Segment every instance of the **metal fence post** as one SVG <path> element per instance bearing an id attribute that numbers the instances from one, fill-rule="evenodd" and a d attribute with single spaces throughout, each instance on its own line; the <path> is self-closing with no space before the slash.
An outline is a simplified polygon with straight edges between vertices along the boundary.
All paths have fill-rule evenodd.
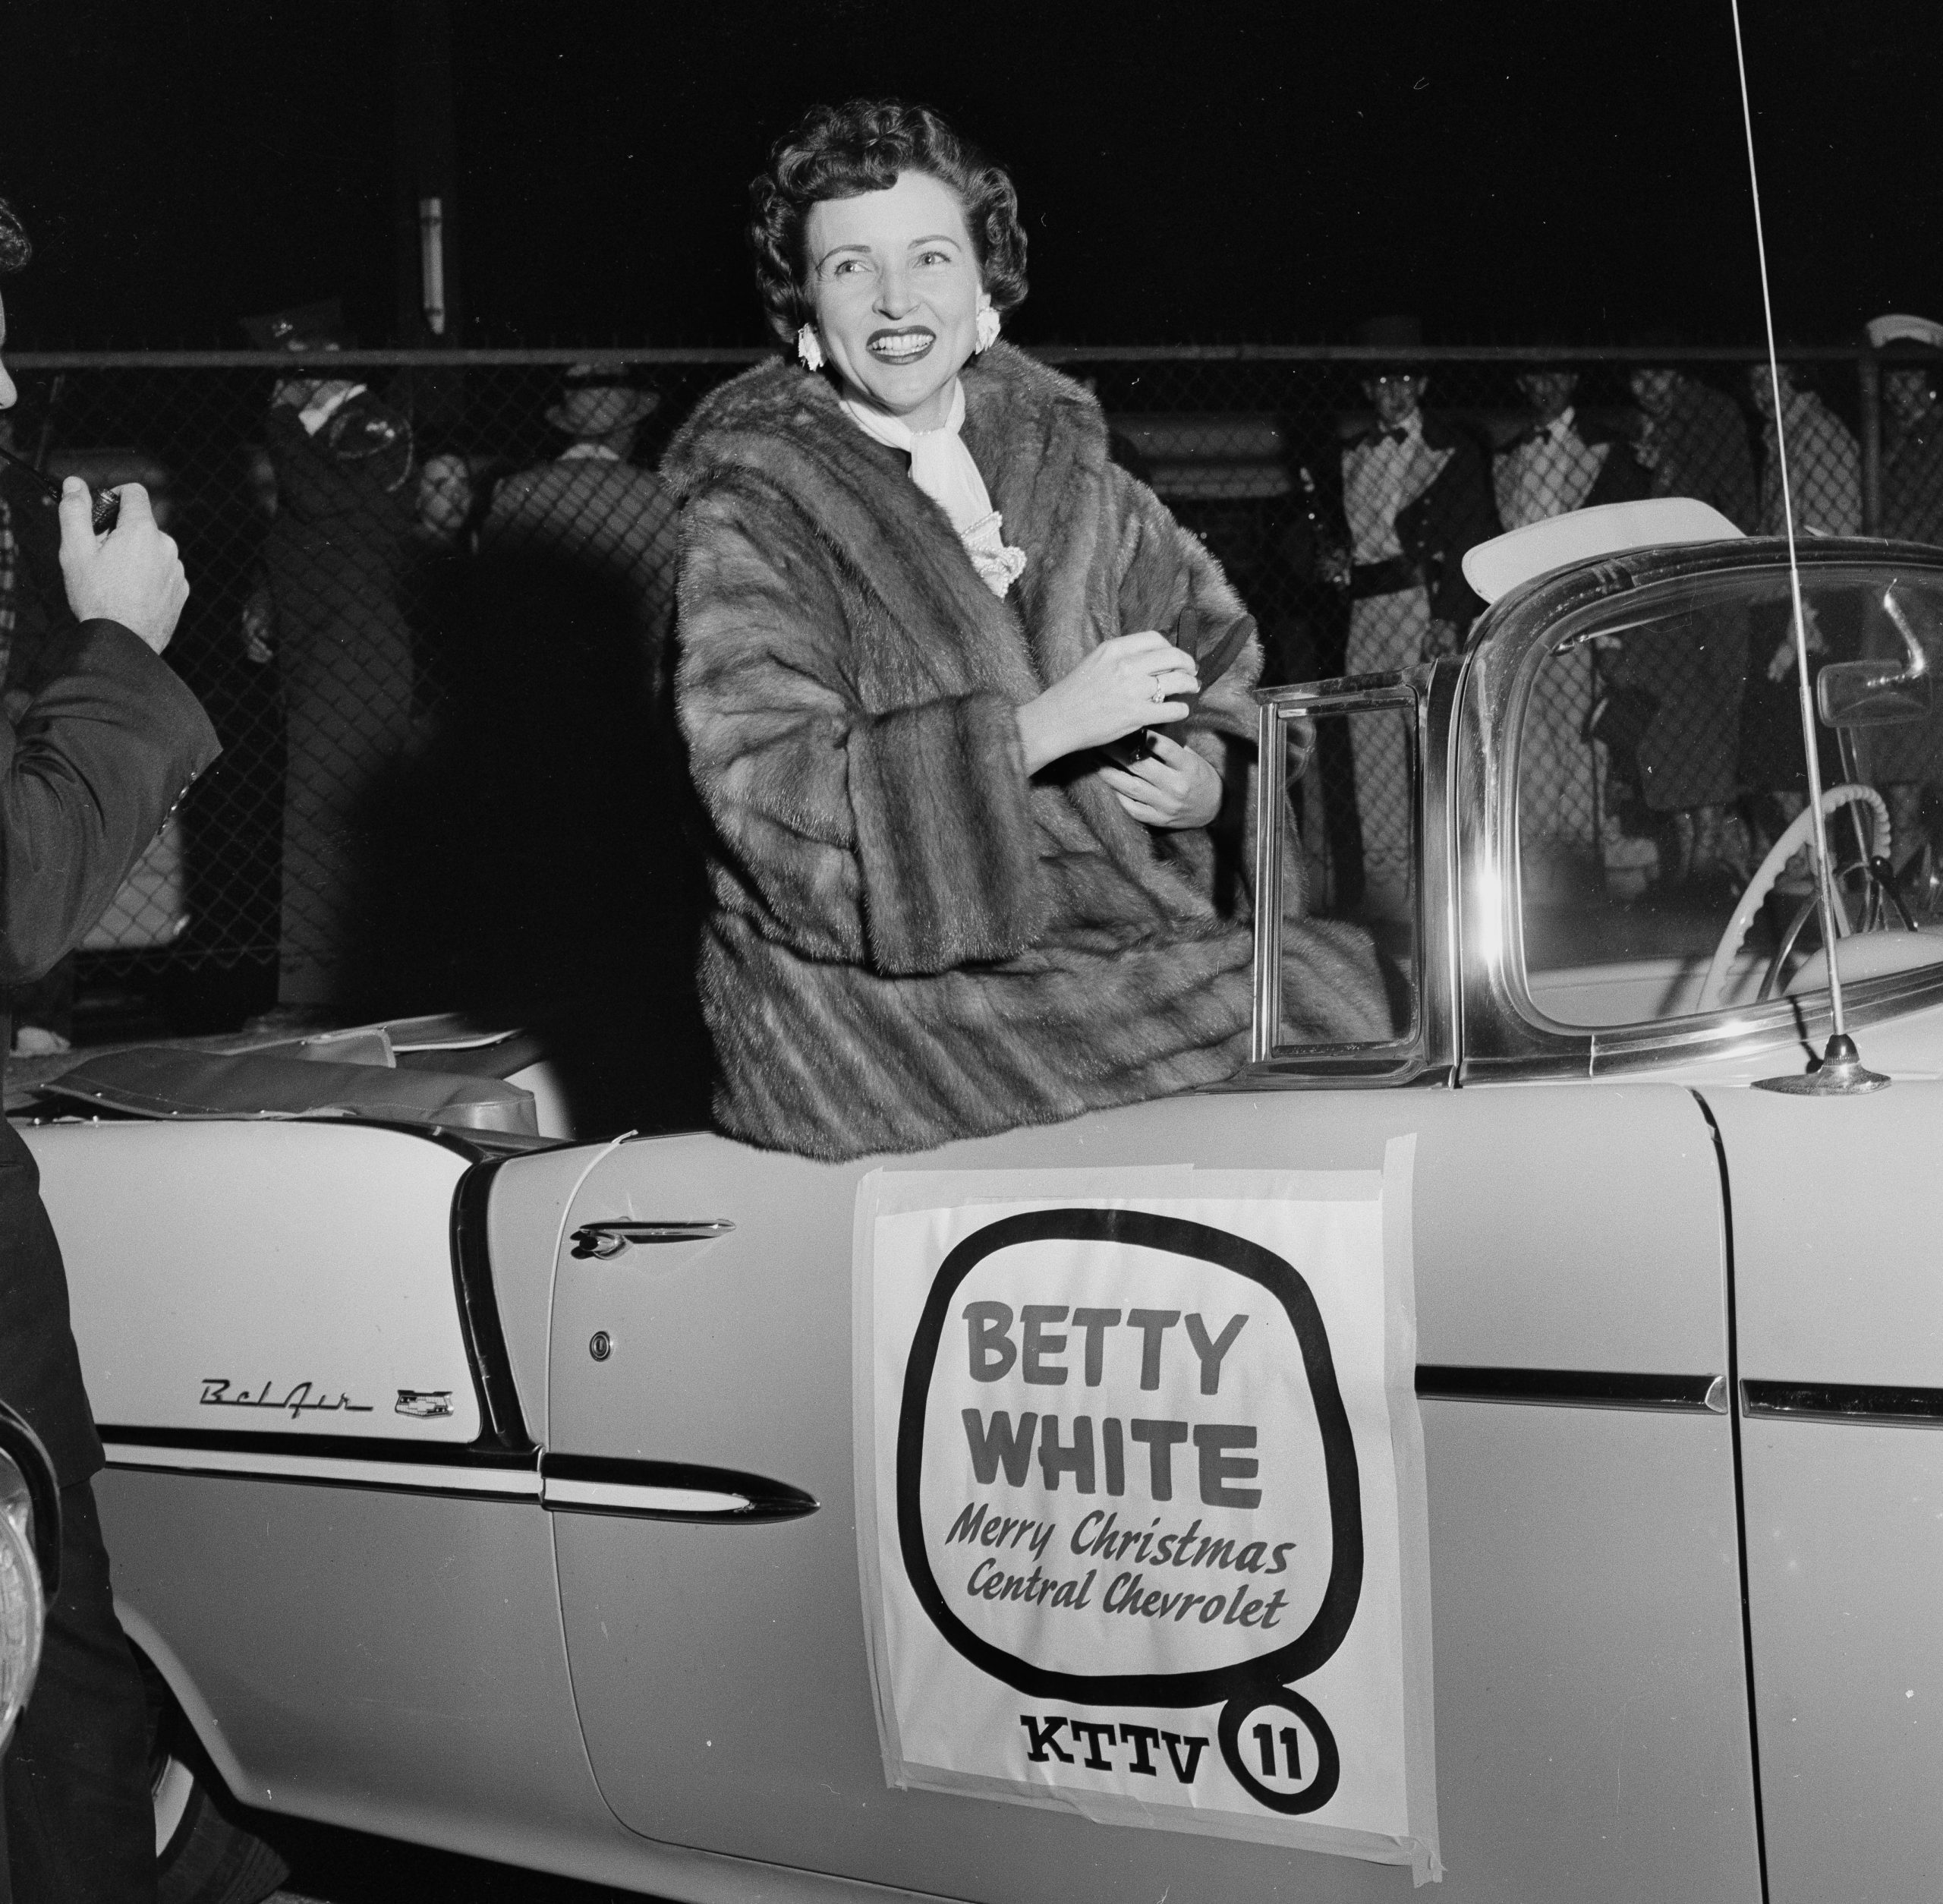
<path id="1" fill-rule="evenodd" d="M 1879 369 L 1874 351 L 1864 345 L 1858 357 L 1861 433 L 1863 532 L 1868 535 L 1880 534 L 1882 519 L 1882 438 Z"/>

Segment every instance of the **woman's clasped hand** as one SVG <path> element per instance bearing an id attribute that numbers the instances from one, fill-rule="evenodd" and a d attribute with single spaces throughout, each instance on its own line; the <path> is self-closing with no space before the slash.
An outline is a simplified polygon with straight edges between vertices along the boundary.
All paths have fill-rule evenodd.
<path id="1" fill-rule="evenodd" d="M 1018 717 L 1028 774 L 1066 755 L 1118 740 L 1126 735 L 1186 718 L 1189 708 L 1178 696 L 1192 695 L 1200 686 L 1195 659 L 1154 630 L 1147 630 L 1103 641 L 1069 673 L 1019 710 Z M 1175 828 L 1205 826 L 1220 806 L 1221 783 L 1214 769 L 1194 751 L 1157 735 L 1151 753 L 1127 769 L 1103 765 L 1100 774 L 1129 814 L 1145 825 Z"/>
<path id="2" fill-rule="evenodd" d="M 1189 710 L 1175 696 L 1195 693 L 1200 684 L 1193 657 L 1173 646 L 1158 631 L 1148 630 L 1101 641 L 1071 672 L 1018 711 L 1028 774 L 1074 752 L 1104 745 L 1141 729 L 1185 719 Z"/>
<path id="3" fill-rule="evenodd" d="M 1154 736 L 1150 752 L 1128 768 L 1102 767 L 1100 776 L 1135 821 L 1150 827 L 1173 829 L 1199 827 L 1210 824 L 1219 812 L 1223 796 L 1223 784 L 1215 769 L 1194 749 L 1157 733 Z"/>

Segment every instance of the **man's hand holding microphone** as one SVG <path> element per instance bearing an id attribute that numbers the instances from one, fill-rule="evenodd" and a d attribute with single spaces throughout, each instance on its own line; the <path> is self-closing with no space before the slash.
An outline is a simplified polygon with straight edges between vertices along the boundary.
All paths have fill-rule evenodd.
<path id="1" fill-rule="evenodd" d="M 139 484 L 121 484 L 117 492 L 121 505 L 118 519 L 112 531 L 99 535 L 93 527 L 91 496 L 85 483 L 71 476 L 64 483 L 59 508 L 61 538 L 60 561 L 70 607 L 80 622 L 108 619 L 128 628 L 159 655 L 166 648 L 189 594 L 189 586 L 176 544 L 156 524 L 146 490 Z"/>

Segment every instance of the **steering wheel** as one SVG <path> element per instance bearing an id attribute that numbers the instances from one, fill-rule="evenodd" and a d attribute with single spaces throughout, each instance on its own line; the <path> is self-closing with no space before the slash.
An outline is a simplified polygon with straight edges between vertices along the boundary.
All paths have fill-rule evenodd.
<path id="1" fill-rule="evenodd" d="M 1701 1013 L 1715 1009 L 1721 1004 L 1730 965 L 1741 948 L 1754 919 L 1784 867 L 1806 842 L 1814 824 L 1812 812 L 1806 805 L 1775 842 L 1744 891 L 1714 951 L 1696 1008 Z M 1870 856 L 1880 852 L 1890 837 L 1891 822 L 1885 801 L 1873 787 L 1850 782 L 1825 790 L 1819 804 L 1825 816 L 1851 802 L 1866 805 L 1871 809 Z"/>

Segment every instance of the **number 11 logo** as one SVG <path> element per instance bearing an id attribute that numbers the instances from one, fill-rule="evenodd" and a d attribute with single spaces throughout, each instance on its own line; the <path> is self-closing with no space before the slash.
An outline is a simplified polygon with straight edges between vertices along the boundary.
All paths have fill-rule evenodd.
<path id="1" fill-rule="evenodd" d="M 1288 1815 L 1301 1815 L 1324 1806 L 1335 1792 L 1340 1773 L 1340 1754 L 1332 1732 L 1315 1705 L 1292 1688 L 1281 1688 L 1231 1702 L 1223 1714 L 1218 1727 L 1224 1764 L 1245 1792 L 1265 1808 Z"/>
<path id="2" fill-rule="evenodd" d="M 1301 1733 L 1295 1726 L 1282 1726 L 1279 1734 L 1286 1762 L 1286 1777 L 1291 1783 L 1299 1784 L 1302 1776 L 1301 1767 Z M 1252 1730 L 1259 1749 L 1262 1774 L 1265 1779 L 1274 1779 L 1278 1776 L 1275 1751 L 1276 1729 L 1268 1723 L 1255 1725 Z"/>

